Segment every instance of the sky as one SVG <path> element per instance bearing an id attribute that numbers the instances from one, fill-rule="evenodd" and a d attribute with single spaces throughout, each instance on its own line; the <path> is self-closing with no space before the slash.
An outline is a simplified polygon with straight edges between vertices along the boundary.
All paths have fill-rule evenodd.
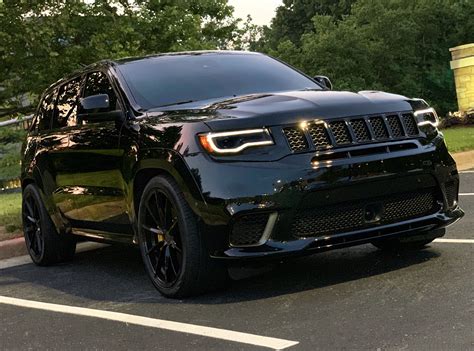
<path id="1" fill-rule="evenodd" d="M 259 25 L 269 25 L 271 20 L 274 16 L 275 11 L 278 6 L 282 4 L 282 0 L 229 0 L 229 4 L 235 7 L 234 16 L 241 18 L 245 20 L 248 14 L 252 15 L 253 23 Z"/>

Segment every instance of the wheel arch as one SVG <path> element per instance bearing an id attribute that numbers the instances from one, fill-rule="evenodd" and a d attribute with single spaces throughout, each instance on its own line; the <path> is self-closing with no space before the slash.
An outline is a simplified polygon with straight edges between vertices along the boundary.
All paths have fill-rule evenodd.
<path id="1" fill-rule="evenodd" d="M 192 210 L 199 215 L 201 207 L 206 205 L 205 201 L 192 173 L 181 156 L 175 152 L 170 150 L 147 150 L 146 156 L 138 161 L 133 172 L 131 191 L 131 198 L 134 221 L 135 223 L 138 212 L 138 208 L 143 191 L 147 183 L 153 178 L 160 175 L 169 177 L 175 181 L 183 193 L 186 201 Z"/>
<path id="2" fill-rule="evenodd" d="M 21 179 L 21 187 L 23 191 L 29 184 L 34 184 L 43 192 L 44 190 L 42 178 L 40 170 L 35 166 L 27 173 L 26 172 L 22 174 Z"/>

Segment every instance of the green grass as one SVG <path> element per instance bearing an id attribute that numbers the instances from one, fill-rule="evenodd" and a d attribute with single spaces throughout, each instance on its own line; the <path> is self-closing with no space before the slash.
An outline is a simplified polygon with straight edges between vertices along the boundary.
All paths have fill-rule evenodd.
<path id="1" fill-rule="evenodd" d="M 0 130 L 0 188 L 4 181 L 12 180 L 18 178 L 20 174 L 20 152 L 22 143 L 25 133 L 25 131 L 9 127 L 2 127 Z"/>
<path id="2" fill-rule="evenodd" d="M 441 130 L 444 134 L 447 145 L 450 152 L 459 152 L 463 151 L 474 150 L 474 126 L 455 127 Z"/>
<path id="3" fill-rule="evenodd" d="M 6 232 L 10 233 L 21 230 L 21 193 L 8 193 L 6 194 L 0 194 L 0 226 L 5 228 Z"/>

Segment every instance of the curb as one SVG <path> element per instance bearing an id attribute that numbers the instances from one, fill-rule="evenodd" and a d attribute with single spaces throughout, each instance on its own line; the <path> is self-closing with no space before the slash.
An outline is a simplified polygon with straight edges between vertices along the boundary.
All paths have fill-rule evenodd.
<path id="1" fill-rule="evenodd" d="M 473 168 L 474 168 L 474 150 L 462 152 L 457 153 L 453 153 L 452 156 L 455 160 L 459 171 L 467 170 Z"/>
<path id="2" fill-rule="evenodd" d="M 0 242 L 0 260 L 17 256 L 25 255 L 28 254 L 26 247 L 24 238 L 22 237 L 18 237 L 20 238 L 16 238 L 3 241 Z"/>

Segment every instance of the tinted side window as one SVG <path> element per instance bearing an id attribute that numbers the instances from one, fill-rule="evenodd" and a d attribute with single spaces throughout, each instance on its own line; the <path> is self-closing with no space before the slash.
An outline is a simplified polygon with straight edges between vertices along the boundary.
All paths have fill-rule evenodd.
<path id="1" fill-rule="evenodd" d="M 102 109 L 95 112 L 106 112 L 115 110 L 120 108 L 117 104 L 117 98 L 112 86 L 106 74 L 102 72 L 95 72 L 88 74 L 85 87 L 84 93 L 84 97 L 101 94 L 108 94 L 110 103 L 110 108 L 106 109 Z"/>
<path id="2" fill-rule="evenodd" d="M 80 92 L 81 86 L 81 77 L 72 80 L 68 82 L 59 88 L 58 100 L 57 101 L 57 112 L 53 119 L 53 128 L 59 128 L 63 127 L 76 125 L 77 115 L 77 108 L 79 100 L 78 100 Z"/>
<path id="3" fill-rule="evenodd" d="M 54 89 L 54 91 L 50 91 L 45 94 L 39 106 L 37 121 L 38 130 L 43 131 L 51 129 L 51 125 L 52 119 L 54 112 L 56 92 Z"/>

